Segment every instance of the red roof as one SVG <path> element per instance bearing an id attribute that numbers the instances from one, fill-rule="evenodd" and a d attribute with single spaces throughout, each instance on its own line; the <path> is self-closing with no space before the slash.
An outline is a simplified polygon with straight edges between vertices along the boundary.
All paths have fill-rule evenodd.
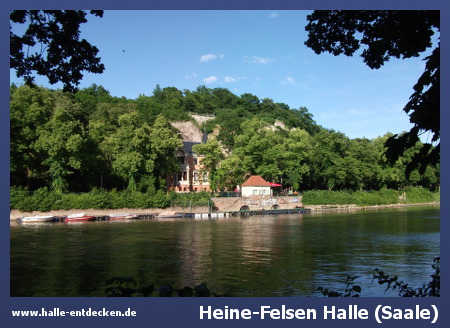
<path id="1" fill-rule="evenodd" d="M 266 181 L 260 176 L 256 175 L 252 175 L 242 185 L 243 187 L 248 186 L 270 186 L 270 183 Z"/>

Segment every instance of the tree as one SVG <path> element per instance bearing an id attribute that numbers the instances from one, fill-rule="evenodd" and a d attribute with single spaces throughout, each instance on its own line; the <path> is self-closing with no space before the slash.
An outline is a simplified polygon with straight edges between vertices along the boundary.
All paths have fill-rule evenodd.
<path id="1" fill-rule="evenodd" d="M 182 142 L 177 133 L 167 120 L 163 115 L 158 115 L 151 129 L 149 137 L 151 144 L 151 150 L 154 161 L 154 176 L 158 179 L 156 182 L 156 189 L 165 188 L 165 180 L 166 175 L 180 170 L 179 163 L 175 155 L 176 150 L 182 146 Z"/>
<path id="2" fill-rule="evenodd" d="M 77 101 L 81 103 L 81 112 L 74 115 L 85 125 L 87 125 L 90 115 L 95 112 L 98 103 L 110 103 L 114 101 L 114 99 L 105 88 L 101 86 L 97 86 L 96 84 L 92 84 L 90 87 L 82 89 L 75 93 L 74 97 Z"/>
<path id="3" fill-rule="evenodd" d="M 118 122 L 118 128 L 115 133 L 108 136 L 103 143 L 103 148 L 112 161 L 112 169 L 114 173 L 128 182 L 128 189 L 133 191 L 137 189 L 137 184 L 142 176 L 152 173 L 155 165 L 154 156 L 151 151 L 151 144 L 149 136 L 150 132 L 150 127 L 145 123 L 141 126 L 138 121 L 138 114 L 135 112 L 120 115 Z"/>
<path id="4" fill-rule="evenodd" d="M 153 92 L 153 97 L 156 102 L 154 102 L 158 114 L 163 114 L 168 119 L 172 121 L 183 120 L 187 120 L 188 118 L 187 114 L 184 110 L 184 100 L 182 91 L 181 91 L 174 87 L 168 87 L 161 89 L 159 85 L 157 85 Z"/>
<path id="5" fill-rule="evenodd" d="M 52 117 L 40 130 L 39 137 L 36 143 L 36 149 L 43 151 L 45 155 L 42 164 L 48 167 L 48 173 L 51 179 L 51 185 L 53 190 L 60 192 L 68 190 L 69 185 L 68 180 L 69 176 L 75 172 L 83 169 L 81 155 L 84 153 L 83 148 L 86 142 L 85 132 L 81 123 L 73 118 L 69 109 L 79 105 L 71 102 L 66 96 L 62 95 L 56 98 L 55 108 Z"/>
<path id="6" fill-rule="evenodd" d="M 10 133 L 11 137 L 10 144 L 10 162 L 11 184 L 26 185 L 28 189 L 32 189 L 34 180 L 41 178 L 42 168 L 42 157 L 39 150 L 36 149 L 35 144 L 39 137 L 40 131 L 45 124 L 50 120 L 54 107 L 55 100 L 51 91 L 43 88 L 31 88 L 27 86 L 23 86 L 16 88 L 11 88 L 10 107 Z"/>
<path id="7" fill-rule="evenodd" d="M 380 180 L 381 172 L 381 162 L 382 152 L 377 149 L 375 140 L 369 140 L 365 138 L 350 140 L 349 154 L 350 158 L 356 163 L 349 167 L 350 171 L 348 175 L 352 176 L 351 185 L 356 189 L 379 189 L 381 184 Z"/>
<path id="8" fill-rule="evenodd" d="M 310 183 L 314 188 L 321 189 L 341 189 L 347 187 L 347 173 L 349 169 L 348 164 L 349 164 L 345 157 L 348 157 L 348 151 L 350 140 L 343 134 L 339 132 L 323 130 L 315 135 L 313 139 L 312 155 L 311 160 L 311 176 L 312 180 Z"/>
<path id="9" fill-rule="evenodd" d="M 76 87 L 83 76 L 82 72 L 103 73 L 104 67 L 97 55 L 99 50 L 84 39 L 80 40 L 80 24 L 87 22 L 86 18 L 87 12 L 80 10 L 12 10 L 10 14 L 10 67 L 16 70 L 17 77 L 23 77 L 27 85 L 32 85 L 34 80 L 33 71 L 40 75 L 46 76 L 51 84 L 62 82 L 64 86 L 64 91 L 75 91 Z M 17 35 L 13 24 L 28 24 L 22 36 Z M 89 12 L 96 16 L 103 17 L 103 11 L 93 10 Z"/>
<path id="10" fill-rule="evenodd" d="M 245 109 L 250 112 L 252 113 L 256 113 L 258 110 L 258 106 L 260 103 L 260 101 L 258 97 L 252 94 L 248 93 L 245 93 L 241 95 L 241 102 Z"/>
<path id="11" fill-rule="evenodd" d="M 217 109 L 216 114 L 216 118 L 208 122 L 207 125 L 216 127 L 214 126 L 218 125 L 220 127 L 219 132 L 217 139 L 221 142 L 222 146 L 229 150 L 233 149 L 234 145 L 234 137 L 242 133 L 241 125 L 245 120 L 245 113 L 242 108 L 230 109 L 226 108 L 224 109 Z"/>
<path id="12" fill-rule="evenodd" d="M 204 156 L 201 162 L 202 168 L 205 172 L 209 172 L 209 181 L 211 190 L 216 190 L 217 186 L 218 176 L 218 168 L 220 163 L 225 157 L 223 152 L 217 139 L 215 138 L 211 138 L 205 143 L 198 144 L 193 146 L 193 151 Z"/>
<path id="13" fill-rule="evenodd" d="M 220 164 L 219 168 L 217 172 L 217 181 L 216 188 L 223 190 L 225 189 L 232 190 L 238 185 L 242 184 L 245 180 L 244 178 L 249 176 L 248 172 L 244 171 L 241 158 L 233 152 L 232 154 L 226 157 Z"/>
<path id="14" fill-rule="evenodd" d="M 310 162 L 312 147 L 312 139 L 307 131 L 299 129 L 291 129 L 284 141 L 284 152 L 282 169 L 284 174 L 286 175 L 286 181 L 295 190 L 299 190 L 305 178 L 309 175 L 310 169 Z"/>
<path id="15" fill-rule="evenodd" d="M 317 53 L 327 52 L 337 55 L 343 54 L 351 56 L 364 46 L 361 56 L 366 64 L 373 69 L 378 69 L 392 57 L 402 59 L 416 57 L 433 46 L 433 35 L 440 32 L 440 17 L 439 11 L 344 11 L 315 11 L 307 18 L 309 22 L 305 29 L 310 33 L 305 44 Z M 430 144 L 425 144 L 421 150 L 416 153 L 406 171 L 407 175 L 416 167 L 420 167 L 420 172 L 424 173 L 428 164 L 435 165 L 440 162 L 440 103 L 439 99 L 440 77 L 440 42 L 438 42 L 431 54 L 425 58 L 426 66 L 425 70 L 414 87 L 414 92 L 403 110 L 410 115 L 410 121 L 415 126 L 408 132 L 401 135 L 395 135 L 388 139 L 386 144 L 388 148 L 386 152 L 387 158 L 393 163 L 402 155 L 405 150 L 414 147 L 418 141 L 421 134 L 428 132 L 432 135 Z"/>

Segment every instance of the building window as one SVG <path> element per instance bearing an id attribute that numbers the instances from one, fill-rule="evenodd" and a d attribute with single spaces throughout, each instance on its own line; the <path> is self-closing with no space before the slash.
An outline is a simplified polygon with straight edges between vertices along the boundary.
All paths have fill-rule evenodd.
<path id="1" fill-rule="evenodd" d="M 187 181 L 187 171 L 183 171 L 183 175 L 182 179 L 183 181 Z"/>
<path id="2" fill-rule="evenodd" d="M 198 179 L 198 173 L 196 172 L 194 172 L 194 181 L 196 181 L 197 183 Z"/>

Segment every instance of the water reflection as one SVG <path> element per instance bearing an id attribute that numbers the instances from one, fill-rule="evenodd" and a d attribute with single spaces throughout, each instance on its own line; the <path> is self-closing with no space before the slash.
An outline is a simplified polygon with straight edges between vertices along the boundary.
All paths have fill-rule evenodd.
<path id="1" fill-rule="evenodd" d="M 342 290 L 347 274 L 362 275 L 361 281 L 366 287 L 364 296 L 383 296 L 384 290 L 370 284 L 371 273 L 374 268 L 378 267 L 418 286 L 429 278 L 433 258 L 439 254 L 439 208 L 432 208 L 315 215 L 260 216 L 211 220 L 204 220 L 85 222 L 88 224 L 75 224 L 53 223 L 35 226 L 23 225 L 11 226 L 11 296 L 104 296 L 104 282 L 111 277 L 129 274 L 142 283 L 159 285 L 170 284 L 175 287 L 192 286 L 205 282 L 214 292 L 239 296 L 315 296 L 317 286 L 324 286 Z"/>

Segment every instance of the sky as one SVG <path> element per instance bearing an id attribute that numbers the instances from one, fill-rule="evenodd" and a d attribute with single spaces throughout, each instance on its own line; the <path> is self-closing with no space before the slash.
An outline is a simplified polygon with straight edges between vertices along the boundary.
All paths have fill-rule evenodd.
<path id="1" fill-rule="evenodd" d="M 288 104 L 291 109 L 306 107 L 318 125 L 344 133 L 351 138 L 375 138 L 388 132 L 397 133 L 409 130 L 412 126 L 406 113 L 402 110 L 413 91 L 413 87 L 425 68 L 424 57 L 400 60 L 393 59 L 377 70 L 371 70 L 357 53 L 353 57 L 335 56 L 325 53 L 318 55 L 303 44 L 307 38 L 306 28 L 309 11 L 221 10 L 216 11 L 200 10 L 177 11 L 173 10 L 163 11 L 147 10 L 129 11 L 105 11 L 102 19 L 88 14 L 88 22 L 81 26 L 81 36 L 97 47 L 105 70 L 102 74 L 86 73 L 78 88 L 88 87 L 94 84 L 101 85 L 114 96 L 134 99 L 141 95 L 151 96 L 156 85 L 194 91 L 201 85 L 211 88 L 226 88 L 238 96 L 245 93 L 252 93 L 261 99 L 269 98 L 276 102 Z M 50 87 L 45 78 L 36 77 L 37 84 L 52 88 L 63 88 L 59 83 Z M 10 70 L 10 83 L 22 84 L 22 80 L 15 77 L 15 72 Z"/>

